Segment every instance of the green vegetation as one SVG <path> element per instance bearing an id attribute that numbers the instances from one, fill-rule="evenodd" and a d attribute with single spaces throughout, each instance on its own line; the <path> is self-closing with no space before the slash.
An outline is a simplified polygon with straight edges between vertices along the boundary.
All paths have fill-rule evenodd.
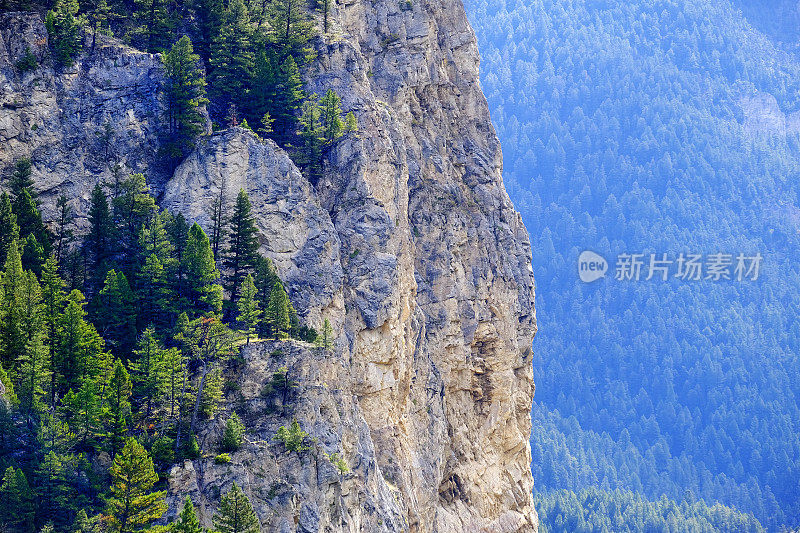
<path id="1" fill-rule="evenodd" d="M 31 48 L 26 48 L 26 50 L 22 57 L 15 63 L 16 68 L 22 73 L 36 70 L 38 67 L 38 62 L 35 56 L 30 49 Z"/>
<path id="2" fill-rule="evenodd" d="M 215 530 L 219 533 L 259 533 L 260 529 L 260 524 L 257 516 L 248 498 L 234 482 L 231 488 L 222 498 L 218 509 L 212 518 Z"/>
<path id="3" fill-rule="evenodd" d="M 308 433 L 302 430 L 297 420 L 295 419 L 288 428 L 285 426 L 280 426 L 276 434 L 273 438 L 282 442 L 287 451 L 290 452 L 302 453 L 302 452 L 310 449 L 310 445 L 305 442 L 309 435 Z"/>
<path id="4" fill-rule="evenodd" d="M 51 523 L 54 531 L 71 531 L 78 521 L 88 528 L 99 526 L 97 516 L 112 530 L 120 533 L 145 529 L 164 512 L 159 480 L 174 462 L 202 456 L 195 433 L 201 419 L 213 417 L 223 401 L 223 372 L 236 369 L 238 348 L 248 338 L 269 333 L 272 338 L 308 338 L 313 329 L 301 325 L 272 263 L 256 252 L 246 193 L 241 192 L 236 216 L 225 221 L 224 231 L 230 238 L 222 271 L 218 270 L 210 240 L 198 225 L 189 226 L 184 219 L 157 208 L 142 174 L 119 179 L 108 194 L 101 184 L 92 190 L 88 232 L 82 241 L 61 250 L 70 268 L 59 267 L 51 236 L 42 224 L 31 179 L 31 161 L 21 159 L 12 169 L 8 194 L 0 195 L 0 241 L 3 263 L 0 272 L 0 377 L 4 392 L 0 407 L 0 502 L 0 526 L 14 533 L 38 530 Z M 222 451 L 234 451 L 242 445 L 245 429 L 237 414 L 230 415 L 221 444 Z M 282 370 L 276 373 L 275 391 L 288 403 L 297 384 Z M 46 243 L 49 253 L 26 257 L 22 240 Z M 238 294 L 235 317 L 223 318 L 222 309 L 235 309 L 228 294 Z M 101 456 L 114 462 L 105 473 L 96 468 Z M 271 307 L 274 316 L 265 322 L 258 311 Z M 224 278 L 230 291 L 226 293 L 220 284 Z"/>

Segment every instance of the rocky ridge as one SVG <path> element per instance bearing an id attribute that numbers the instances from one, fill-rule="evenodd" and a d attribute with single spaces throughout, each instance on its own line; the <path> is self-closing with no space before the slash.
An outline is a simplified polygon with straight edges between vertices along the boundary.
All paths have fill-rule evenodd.
<path id="1" fill-rule="evenodd" d="M 221 192 L 231 202 L 240 188 L 248 190 L 256 215 L 262 251 L 273 259 L 299 313 L 313 326 L 329 317 L 337 334 L 335 350 L 323 353 L 301 343 L 254 343 L 243 351 L 245 362 L 229 406 L 245 411 L 249 442 L 228 464 L 218 465 L 209 457 L 174 467 L 170 479 L 170 514 L 187 493 L 194 495 L 206 524 L 221 493 L 236 479 L 253 500 L 265 531 L 326 531 L 501 532 L 534 531 L 538 525 L 531 494 L 529 434 L 532 393 L 531 341 L 536 329 L 529 237 L 503 188 L 501 176 L 501 153 L 478 82 L 478 51 L 460 1 L 406 3 L 352 0 L 334 4 L 332 33 L 317 43 L 319 58 L 306 80 L 312 91 L 336 90 L 343 98 L 342 108 L 357 115 L 360 132 L 343 137 L 326 152 L 324 178 L 311 184 L 278 146 L 237 127 L 201 138 L 195 151 L 172 173 L 158 165 L 159 89 L 164 75 L 158 57 L 131 50 L 113 40 L 103 40 L 68 71 L 56 73 L 50 65 L 43 26 L 36 15 L 0 14 L 0 164 L 6 166 L 19 156 L 31 156 L 46 218 L 53 218 L 55 198 L 62 193 L 72 198 L 78 213 L 85 213 L 90 191 L 97 181 L 113 179 L 112 159 L 125 170 L 145 171 L 164 205 L 209 229 L 210 206 Z M 282 365 L 290 369 L 300 384 L 292 415 L 317 439 L 317 451 L 342 454 L 353 470 L 342 476 L 319 454 L 285 454 L 271 436 L 287 420 L 283 412 L 269 412 L 261 395 L 265 381 Z M 12 66 L 29 46 L 42 67 L 21 76 Z M 225 413 L 202 430 L 203 449 L 214 450 Z"/>

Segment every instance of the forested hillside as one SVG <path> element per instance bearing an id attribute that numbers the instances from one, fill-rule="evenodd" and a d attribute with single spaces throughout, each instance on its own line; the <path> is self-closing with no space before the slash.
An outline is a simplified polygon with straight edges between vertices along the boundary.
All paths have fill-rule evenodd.
<path id="1" fill-rule="evenodd" d="M 800 137 L 796 112 L 800 109 L 800 64 L 793 52 L 796 27 L 784 23 L 797 9 L 788 2 L 741 6 L 723 0 L 687 1 L 582 2 L 469 0 L 466 4 L 482 53 L 482 83 L 504 151 L 505 181 L 532 237 L 540 330 L 534 343 L 536 388 L 532 438 L 534 479 L 544 524 L 552 515 L 553 491 L 596 487 L 618 499 L 614 489 L 629 490 L 655 502 L 663 495 L 675 502 L 718 502 L 754 516 L 770 530 L 800 523 L 800 390 L 799 253 Z M 613 280 L 614 258 L 623 253 L 712 254 L 762 254 L 764 261 L 758 281 Z M 588 248 L 608 258 L 612 271 L 606 279 L 587 285 L 577 279 L 577 257 Z M 579 494 L 565 501 L 584 502 Z"/>

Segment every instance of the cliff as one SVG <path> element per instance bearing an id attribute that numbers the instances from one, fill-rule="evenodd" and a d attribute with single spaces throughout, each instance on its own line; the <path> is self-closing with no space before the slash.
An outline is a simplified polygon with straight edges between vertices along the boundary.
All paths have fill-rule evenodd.
<path id="1" fill-rule="evenodd" d="M 536 530 L 528 438 L 533 390 L 531 341 L 536 329 L 530 247 L 526 232 L 502 185 L 500 150 L 478 82 L 478 52 L 460 1 L 399 3 L 393 0 L 347 0 L 334 5 L 332 32 L 317 42 L 319 58 L 306 76 L 309 91 L 337 90 L 344 109 L 358 116 L 359 133 L 346 135 L 326 152 L 323 178 L 311 184 L 278 146 L 238 127 L 207 135 L 173 173 L 158 165 L 161 70 L 159 57 L 137 52 L 104 38 L 69 70 L 56 73 L 50 66 L 45 29 L 36 15 L 0 14 L 0 164 L 6 166 L 19 156 L 32 156 L 37 189 L 41 191 L 45 218 L 54 218 L 56 196 L 64 193 L 84 216 L 90 192 L 97 180 L 112 178 L 111 159 L 124 169 L 145 172 L 164 205 L 209 229 L 211 206 L 220 193 L 231 201 L 242 187 L 253 201 L 262 251 L 273 260 L 300 315 L 313 326 L 328 317 L 337 335 L 335 349 L 327 353 L 295 341 L 253 343 L 244 349 L 241 373 L 226 378 L 237 385 L 228 406 L 242 412 L 248 429 L 247 444 L 226 464 L 215 464 L 212 456 L 173 467 L 169 482 L 170 516 L 187 493 L 192 494 L 206 524 L 219 498 L 235 479 L 252 500 L 265 531 L 315 531 L 510 532 Z M 292 412 L 326 454 L 339 453 L 352 469 L 343 475 L 317 456 L 286 454 L 272 436 L 287 420 L 285 409 L 268 409 L 261 390 L 278 367 L 287 367 L 299 384 Z M 201 428 L 201 447 L 212 451 L 221 434 L 225 413 Z M 28 47 L 37 57 L 41 68 L 22 75 L 12 66 Z"/>

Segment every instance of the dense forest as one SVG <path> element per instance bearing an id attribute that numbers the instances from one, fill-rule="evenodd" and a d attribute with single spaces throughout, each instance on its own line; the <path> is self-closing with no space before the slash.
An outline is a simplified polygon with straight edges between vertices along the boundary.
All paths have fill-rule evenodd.
<path id="1" fill-rule="evenodd" d="M 87 232 L 80 232 L 67 198 L 58 199 L 59 218 L 46 225 L 42 219 L 30 159 L 20 158 L 4 173 L 0 201 L 0 531 L 109 531 L 121 533 L 147 529 L 166 512 L 164 484 L 171 464 L 211 453 L 222 464 L 242 445 L 245 426 L 231 408 L 219 449 L 201 450 L 195 435 L 200 422 L 218 416 L 227 396 L 235 393 L 235 382 L 228 379 L 242 364 L 240 346 L 265 339 L 292 340 L 324 352 L 333 349 L 333 331 L 327 319 L 315 325 L 302 323 L 270 259 L 260 255 L 255 222 L 247 192 L 240 191 L 234 205 L 216 204 L 210 235 L 178 215 L 159 208 L 143 173 L 125 175 L 112 160 L 113 180 L 93 187 Z M 358 127 L 352 114 L 344 116 L 333 90 L 320 97 L 305 93 L 299 70 L 314 58 L 309 40 L 327 28 L 327 2 L 318 13 L 297 0 L 266 2 L 122 2 L 58 0 L 53 4 L 4 3 L 2 9 L 35 9 L 44 14 L 55 68 L 63 68 L 90 55 L 98 37 L 112 33 L 144 51 L 162 52 L 165 76 L 162 129 L 165 163 L 178 164 L 205 131 L 209 113 L 215 127 L 241 126 L 282 143 L 310 176 L 319 171 L 324 148 Z M 213 519 L 214 530 L 225 533 L 259 532 L 259 522 L 245 494 L 235 484 L 221 499 Z M 309 435 L 290 417 L 274 437 L 289 452 L 307 451 Z M 263 397 L 282 406 L 297 385 L 284 367 L 264 386 Z M 189 498 L 170 530 L 192 533 L 203 532 Z M 42 67 L 29 52 L 15 66 L 22 73 Z M 342 472 L 348 468 L 340 457 L 327 457 Z"/>
<path id="2" fill-rule="evenodd" d="M 737 530 L 751 519 L 708 511 L 718 503 L 752 515 L 771 532 L 800 525 L 800 321 L 798 202 L 800 198 L 800 137 L 796 112 L 800 106 L 796 3 L 662 0 L 619 2 L 467 0 L 466 6 L 482 52 L 482 83 L 503 148 L 506 186 L 532 237 L 539 331 L 534 343 L 536 392 L 532 417 L 533 470 L 540 513 L 547 528 L 572 531 L 548 521 L 552 519 L 603 524 L 616 532 L 614 509 L 637 503 L 662 516 L 668 507 L 676 518 L 689 514 L 719 530 Z M 589 285 L 577 278 L 577 255 L 588 248 L 611 260 L 622 253 L 760 253 L 765 257 L 761 276 L 757 282 L 617 281 L 611 276 Z"/>

